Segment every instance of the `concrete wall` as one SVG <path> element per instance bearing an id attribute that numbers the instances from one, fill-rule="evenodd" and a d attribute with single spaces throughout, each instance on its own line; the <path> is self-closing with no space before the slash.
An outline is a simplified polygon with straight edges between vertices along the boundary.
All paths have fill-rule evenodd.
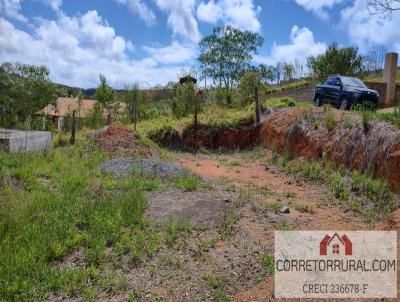
<path id="1" fill-rule="evenodd" d="M 290 97 L 300 102 L 312 102 L 314 97 L 315 85 L 309 85 L 311 86 L 307 86 L 294 89 L 287 90 L 285 91 L 272 93 L 265 96 L 268 100 L 270 98 L 283 97 Z"/>
<path id="2" fill-rule="evenodd" d="M 16 130 L 0 129 L 0 150 L 4 151 L 15 152 L 38 151 L 45 150 L 50 148 L 52 144 L 51 136 L 51 132 L 33 131 L 20 131 Z"/>

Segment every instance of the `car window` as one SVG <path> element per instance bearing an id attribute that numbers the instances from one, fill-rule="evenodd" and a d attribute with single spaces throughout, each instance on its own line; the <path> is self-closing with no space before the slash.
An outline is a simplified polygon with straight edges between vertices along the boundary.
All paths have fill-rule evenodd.
<path id="1" fill-rule="evenodd" d="M 326 82 L 324 83 L 327 85 L 335 85 L 335 79 L 333 78 L 328 78 Z"/>
<path id="2" fill-rule="evenodd" d="M 325 83 L 326 85 L 337 86 L 338 86 L 337 83 L 339 80 L 340 82 L 340 78 L 328 78 L 328 79 Z"/>
<path id="3" fill-rule="evenodd" d="M 357 78 L 347 77 L 342 77 L 342 79 L 343 85 L 348 86 L 355 87 L 366 88 L 366 86 L 362 81 Z"/>

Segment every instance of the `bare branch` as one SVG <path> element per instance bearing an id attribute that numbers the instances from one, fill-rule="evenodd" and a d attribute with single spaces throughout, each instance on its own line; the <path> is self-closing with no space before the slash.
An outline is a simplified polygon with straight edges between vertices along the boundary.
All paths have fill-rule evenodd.
<path id="1" fill-rule="evenodd" d="M 390 14 L 394 11 L 396 11 L 400 10 L 400 0 L 370 0 L 368 4 L 368 9 L 370 14 L 373 15 L 380 14 L 386 16 Z"/>

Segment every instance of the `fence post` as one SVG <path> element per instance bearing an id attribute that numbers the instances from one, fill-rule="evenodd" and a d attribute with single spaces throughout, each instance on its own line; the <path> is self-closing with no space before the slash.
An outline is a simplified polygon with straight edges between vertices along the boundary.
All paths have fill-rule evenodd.
<path id="1" fill-rule="evenodd" d="M 384 76 L 384 81 L 385 81 L 387 85 L 386 90 L 386 98 L 384 101 L 384 106 L 382 107 L 390 107 L 395 105 L 396 97 L 396 78 L 398 58 L 398 54 L 396 53 L 387 53 L 385 57 L 385 64 L 383 76 Z"/>
<path id="2" fill-rule="evenodd" d="M 76 129 L 76 110 L 73 110 L 72 115 L 71 132 L 70 144 L 73 145 L 74 145 L 75 141 Z"/>

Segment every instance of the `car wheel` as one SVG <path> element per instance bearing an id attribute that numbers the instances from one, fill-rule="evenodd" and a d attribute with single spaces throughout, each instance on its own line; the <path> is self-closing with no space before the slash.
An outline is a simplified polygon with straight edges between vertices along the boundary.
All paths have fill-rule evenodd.
<path id="1" fill-rule="evenodd" d="M 349 108 L 349 100 L 348 102 L 347 98 L 342 98 L 341 101 L 339 109 L 344 110 L 348 110 Z"/>
<path id="2" fill-rule="evenodd" d="M 371 101 L 367 100 L 366 100 L 364 101 L 363 101 L 362 105 L 364 110 L 375 110 L 376 108 L 376 104 Z"/>
<path id="3" fill-rule="evenodd" d="M 317 107 L 321 107 L 323 102 L 322 101 L 320 97 L 321 96 L 316 96 L 314 100 L 314 102 Z"/>

